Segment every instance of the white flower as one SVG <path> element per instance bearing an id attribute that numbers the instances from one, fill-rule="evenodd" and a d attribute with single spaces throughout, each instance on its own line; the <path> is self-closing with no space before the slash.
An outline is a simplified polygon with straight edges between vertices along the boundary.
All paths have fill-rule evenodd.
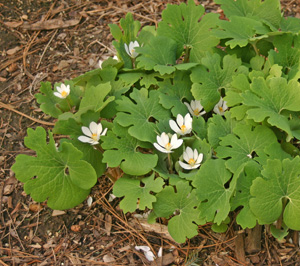
<path id="1" fill-rule="evenodd" d="M 169 120 L 169 124 L 172 130 L 180 135 L 184 135 L 189 134 L 192 130 L 192 118 L 188 112 L 183 119 L 183 116 L 180 114 L 178 114 L 176 119 L 176 123 L 174 120 Z"/>
<path id="2" fill-rule="evenodd" d="M 157 136 L 157 143 L 155 143 L 153 144 L 156 149 L 164 153 L 171 153 L 173 149 L 178 149 L 176 148 L 180 147 L 183 142 L 183 140 L 182 139 L 178 139 L 176 134 L 174 134 L 171 138 L 171 143 L 169 140 L 169 136 L 164 132 L 160 135 L 162 136 Z"/>
<path id="3" fill-rule="evenodd" d="M 203 159 L 203 155 L 202 153 L 198 154 L 198 152 L 195 148 L 194 151 L 189 147 L 188 146 L 183 154 L 183 159 L 188 163 L 185 163 L 181 161 L 179 161 L 180 166 L 185 169 L 188 170 L 195 169 L 199 167 Z"/>
<path id="4" fill-rule="evenodd" d="M 91 207 L 93 200 L 93 199 L 90 195 L 87 200 L 87 203 L 88 207 Z"/>
<path id="5" fill-rule="evenodd" d="M 146 246 L 135 246 L 135 249 L 138 251 L 143 251 L 145 256 L 148 261 L 154 261 L 156 257 L 155 256 L 151 250 L 150 247 Z M 162 257 L 162 247 L 160 247 L 160 248 L 157 255 L 158 257 Z"/>
<path id="6" fill-rule="evenodd" d="M 129 47 L 125 42 L 124 46 L 127 53 L 130 57 L 135 58 L 139 55 L 138 54 L 135 50 L 136 47 L 139 47 L 139 43 L 136 41 L 134 42 L 130 42 L 129 45 Z"/>
<path id="7" fill-rule="evenodd" d="M 99 68 L 102 69 L 103 60 L 99 60 L 98 63 Z"/>
<path id="8" fill-rule="evenodd" d="M 226 101 L 225 101 L 221 98 L 220 100 L 215 106 L 213 110 L 216 113 L 220 115 L 224 115 L 224 113 L 228 108 L 227 103 L 226 105 Z"/>
<path id="9" fill-rule="evenodd" d="M 201 116 L 207 112 L 204 109 L 203 111 L 203 107 L 200 102 L 201 101 L 196 100 L 192 100 L 190 104 L 189 104 L 186 102 L 184 103 L 187 107 L 189 111 L 191 114 L 192 115 L 197 117 Z"/>
<path id="10" fill-rule="evenodd" d="M 58 92 L 54 92 L 54 95 L 62 99 L 65 99 L 70 93 L 70 85 L 61 84 L 60 88 L 59 86 L 56 87 L 57 91 Z"/>
<path id="11" fill-rule="evenodd" d="M 107 128 L 102 131 L 102 127 L 101 123 L 98 124 L 94 122 L 91 122 L 89 126 L 89 128 L 84 126 L 81 128 L 83 133 L 87 136 L 80 136 L 79 135 L 78 140 L 85 143 L 89 143 L 92 145 L 100 144 L 99 143 L 100 136 L 105 135 L 107 130 Z"/>

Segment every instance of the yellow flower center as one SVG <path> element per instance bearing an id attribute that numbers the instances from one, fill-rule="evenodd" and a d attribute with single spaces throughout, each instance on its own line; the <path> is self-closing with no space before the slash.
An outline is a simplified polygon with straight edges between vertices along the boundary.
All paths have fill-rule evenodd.
<path id="1" fill-rule="evenodd" d="M 97 134 L 95 133 L 93 133 L 91 137 L 93 140 L 97 141 L 98 139 L 97 138 Z"/>
<path id="2" fill-rule="evenodd" d="M 193 110 L 194 115 L 197 116 L 199 115 L 200 111 L 197 107 L 195 110 Z"/>
<path id="3" fill-rule="evenodd" d="M 171 144 L 169 143 L 168 142 L 165 146 L 166 151 L 167 150 L 170 150 L 171 148 Z"/>
<path id="4" fill-rule="evenodd" d="M 196 162 L 192 157 L 190 160 L 189 158 L 188 164 L 192 166 L 194 166 Z"/>
<path id="5" fill-rule="evenodd" d="M 133 55 L 135 53 L 135 49 L 131 49 L 131 54 Z"/>
<path id="6" fill-rule="evenodd" d="M 223 112 L 223 108 L 222 107 L 218 107 L 220 112 Z"/>
<path id="7" fill-rule="evenodd" d="M 62 91 L 61 94 L 61 96 L 65 98 L 66 96 L 67 98 L 68 94 L 66 91 Z"/>
<path id="8" fill-rule="evenodd" d="M 181 126 L 181 131 L 184 132 L 186 131 L 186 126 L 184 125 Z"/>

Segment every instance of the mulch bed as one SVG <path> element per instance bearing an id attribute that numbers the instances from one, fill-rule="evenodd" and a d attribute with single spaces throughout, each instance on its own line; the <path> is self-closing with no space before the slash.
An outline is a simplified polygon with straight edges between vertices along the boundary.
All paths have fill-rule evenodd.
<path id="1" fill-rule="evenodd" d="M 156 0 L 144 1 L 132 0 L 108 1 L 98 0 L 82 1 L 78 0 L 52 1 L 41 0 L 33 1 L 13 1 L 0 1 L 0 171 L 0 265 L 220 265 L 300 265 L 300 256 L 298 240 L 294 233 L 288 241 L 279 243 L 264 229 L 260 250 L 250 252 L 248 247 L 243 247 L 244 239 L 249 232 L 240 231 L 233 223 L 225 234 L 217 234 L 211 231 L 209 224 L 199 228 L 199 235 L 181 245 L 174 243 L 170 238 L 163 224 L 156 228 L 147 225 L 143 219 L 139 220 L 133 215 L 124 215 L 118 206 L 118 200 L 108 200 L 113 184 L 105 177 L 101 177 L 91 193 L 94 202 L 89 208 L 86 202 L 73 209 L 62 212 L 50 210 L 46 204 L 38 204 L 23 192 L 23 185 L 15 179 L 14 174 L 10 169 L 17 154 L 33 155 L 33 152 L 24 147 L 23 141 L 27 128 L 34 128 L 40 126 L 51 129 L 53 122 L 50 117 L 42 113 L 33 96 L 38 92 L 40 81 L 58 82 L 75 77 L 98 67 L 98 61 L 114 55 L 114 51 L 111 45 L 112 38 L 107 24 L 116 23 L 129 12 L 144 25 L 157 25 L 162 11 L 168 3 L 177 4 L 182 1 L 162 1 Z M 142 252 L 135 250 L 136 245 L 149 246 L 155 253 L 163 246 L 163 258 L 151 263 L 147 260 Z M 296 1 L 281 0 L 284 15 L 300 17 L 300 8 Z M 201 1 L 207 12 L 223 12 L 211 1 Z"/>

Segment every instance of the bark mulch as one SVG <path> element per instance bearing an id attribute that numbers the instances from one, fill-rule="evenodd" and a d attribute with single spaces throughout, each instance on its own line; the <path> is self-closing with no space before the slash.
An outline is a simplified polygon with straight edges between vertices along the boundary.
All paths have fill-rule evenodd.
<path id="1" fill-rule="evenodd" d="M 290 236 L 289 241 L 277 242 L 265 228 L 261 236 L 261 227 L 251 231 L 240 231 L 232 224 L 226 234 L 217 234 L 211 231 L 209 223 L 199 228 L 199 235 L 181 245 L 174 243 L 163 224 L 156 226 L 148 225 L 143 218 L 136 219 L 137 215 L 123 215 L 118 206 L 118 200 L 109 200 L 112 185 L 107 177 L 100 178 L 90 194 L 94 201 L 89 208 L 86 201 L 74 209 L 63 211 L 53 211 L 44 204 L 37 203 L 24 193 L 22 184 L 15 179 L 14 174 L 10 169 L 18 153 L 33 155 L 23 144 L 27 128 L 34 128 L 40 126 L 51 129 L 54 121 L 42 113 L 33 96 L 39 91 L 40 81 L 58 82 L 75 77 L 97 67 L 98 61 L 115 54 L 111 44 L 112 38 L 107 24 L 116 23 L 129 12 L 144 25 L 157 25 L 162 11 L 168 3 L 178 4 L 182 1 L 97 0 L 82 1 L 78 0 L 51 1 L 47 0 L 16 0 L 8 1 L 0 0 L 0 161 L 0 265 L 220 265 L 300 265 L 299 240 L 296 233 Z M 151 263 L 147 260 L 142 252 L 135 250 L 136 245 L 149 246 L 154 253 L 163 247 L 163 258 Z M 283 11 L 287 15 L 299 17 L 300 11 L 298 1 L 281 0 Z M 198 1 L 206 7 L 207 12 L 223 12 L 211 1 Z M 253 241 L 258 234 L 259 241 Z"/>

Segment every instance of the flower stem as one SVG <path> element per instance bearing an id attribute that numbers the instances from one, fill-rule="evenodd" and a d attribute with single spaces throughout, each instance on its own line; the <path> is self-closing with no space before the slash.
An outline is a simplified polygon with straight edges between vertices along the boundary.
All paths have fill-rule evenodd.
<path id="1" fill-rule="evenodd" d="M 189 62 L 190 52 L 190 48 L 188 47 L 186 47 L 185 50 L 184 60 L 183 63 L 188 63 Z"/>
<path id="2" fill-rule="evenodd" d="M 67 103 L 70 111 L 71 111 L 72 107 L 69 99 L 67 97 L 66 99 Z"/>
<path id="3" fill-rule="evenodd" d="M 102 153 L 104 153 L 104 151 L 100 145 L 94 145 L 95 148 Z"/>
<path id="4" fill-rule="evenodd" d="M 172 162 L 171 155 L 172 154 L 168 153 L 168 158 L 169 172 L 171 174 L 173 173 L 173 169 L 172 171 L 173 166 Z"/>
<path id="5" fill-rule="evenodd" d="M 135 58 L 132 58 L 131 56 L 132 66 L 133 70 L 135 67 Z"/>
<path id="6" fill-rule="evenodd" d="M 252 43 L 251 41 L 251 44 L 257 56 L 258 54 L 259 56 L 259 51 L 256 45 L 257 42 Z"/>
<path id="7" fill-rule="evenodd" d="M 283 204 L 282 209 L 282 211 L 280 216 L 277 221 L 276 226 L 277 229 L 281 229 L 283 221 L 283 214 L 286 206 L 288 202 L 287 198 L 283 198 L 282 201 L 282 206 Z"/>

